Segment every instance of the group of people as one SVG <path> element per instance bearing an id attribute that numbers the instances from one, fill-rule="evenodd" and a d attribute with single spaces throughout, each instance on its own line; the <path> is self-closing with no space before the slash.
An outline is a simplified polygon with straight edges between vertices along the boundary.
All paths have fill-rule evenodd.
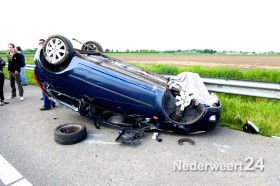
<path id="1" fill-rule="evenodd" d="M 6 99 L 11 99 L 16 98 L 16 87 L 15 85 L 16 83 L 18 88 L 20 99 L 22 102 L 24 99 L 23 95 L 24 91 L 22 86 L 28 85 L 27 84 L 27 82 L 25 74 L 25 58 L 22 52 L 21 47 L 17 46 L 16 48 L 13 43 L 9 43 L 8 46 L 8 54 L 7 52 L 8 66 L 9 75 L 11 90 L 11 96 Z M 0 58 L 0 106 L 2 106 L 9 103 L 4 97 L 3 86 L 4 88 L 4 79 L 3 68 L 6 64 L 2 58 Z"/>
<path id="2" fill-rule="evenodd" d="M 8 51 L 7 55 L 8 63 L 8 68 L 10 81 L 11 91 L 11 95 L 6 99 L 12 99 L 16 98 L 16 88 L 15 84 L 17 84 L 20 100 L 22 101 L 24 100 L 23 93 L 24 93 L 23 86 L 24 86 L 28 85 L 25 73 L 25 68 L 26 64 L 25 61 L 25 57 L 20 46 L 15 47 L 13 43 L 9 43 L 8 46 Z M 6 64 L 4 60 L 0 57 L 0 106 L 2 106 L 9 103 L 4 97 L 4 92 L 3 90 L 4 86 L 4 82 L 5 76 L 4 78 L 3 68 Z M 43 93 L 42 92 L 43 97 L 40 99 L 44 100 L 44 105 L 39 109 L 42 111 L 49 110 L 53 107 L 55 107 L 55 103 L 51 100 Z M 45 44 L 45 40 L 44 39 L 40 39 L 39 41 L 39 45 L 38 49 L 35 54 L 34 59 L 34 61 L 39 60 L 40 60 L 40 53 L 43 48 Z"/>

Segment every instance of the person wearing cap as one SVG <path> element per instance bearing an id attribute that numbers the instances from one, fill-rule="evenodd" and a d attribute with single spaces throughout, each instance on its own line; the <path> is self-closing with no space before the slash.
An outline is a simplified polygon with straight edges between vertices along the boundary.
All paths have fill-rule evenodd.
<path id="1" fill-rule="evenodd" d="M 51 110 L 52 107 L 55 107 L 55 103 L 51 100 L 48 97 L 43 91 L 42 93 L 44 105 L 40 108 L 40 112 L 41 111 Z M 39 46 L 35 54 L 34 59 L 35 64 L 37 65 L 37 61 L 39 60 L 40 62 L 40 54 L 45 44 L 45 40 L 44 39 L 40 39 L 39 42 Z"/>

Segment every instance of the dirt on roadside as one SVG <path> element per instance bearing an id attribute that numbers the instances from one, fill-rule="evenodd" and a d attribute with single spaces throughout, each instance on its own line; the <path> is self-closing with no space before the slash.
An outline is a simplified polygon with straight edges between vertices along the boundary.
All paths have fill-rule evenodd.
<path id="1" fill-rule="evenodd" d="M 159 64 L 157 63 L 185 66 L 192 66 L 196 65 L 205 66 L 225 66 L 245 68 L 251 68 L 258 67 L 256 68 L 275 69 L 280 69 L 280 56 L 152 56 L 146 55 L 148 56 L 117 56 L 114 58 L 120 59 L 124 61 L 143 64 Z"/>

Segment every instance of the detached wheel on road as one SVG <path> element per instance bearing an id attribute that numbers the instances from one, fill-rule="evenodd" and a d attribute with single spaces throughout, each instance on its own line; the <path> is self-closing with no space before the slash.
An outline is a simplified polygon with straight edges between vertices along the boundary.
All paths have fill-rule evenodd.
<path id="1" fill-rule="evenodd" d="M 74 49 L 72 44 L 70 41 L 70 40 L 63 36 L 59 35 L 53 35 L 48 38 L 45 43 L 46 43 L 44 49 L 44 55 L 46 59 L 50 64 L 57 65 L 69 62 L 72 58 L 74 55 Z"/>
<path id="2" fill-rule="evenodd" d="M 88 41 L 84 43 L 86 44 L 82 46 L 81 50 L 96 50 L 102 53 L 103 53 L 103 49 L 101 45 L 97 42 L 93 41 Z"/>
<path id="3" fill-rule="evenodd" d="M 55 128 L 54 133 L 54 139 L 56 143 L 64 145 L 68 145 L 77 143 L 82 141 L 87 137 L 87 133 L 85 125 L 79 124 L 64 124 Z"/>

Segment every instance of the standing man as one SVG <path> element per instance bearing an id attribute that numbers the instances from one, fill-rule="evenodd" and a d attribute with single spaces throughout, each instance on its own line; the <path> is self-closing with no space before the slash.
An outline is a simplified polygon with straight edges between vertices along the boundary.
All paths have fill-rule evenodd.
<path id="1" fill-rule="evenodd" d="M 44 104 L 40 109 L 42 111 L 50 110 L 52 106 L 55 107 L 55 103 L 51 100 L 48 97 L 43 91 L 42 93 Z M 39 60 L 40 62 L 40 53 L 41 53 L 43 48 L 45 44 L 45 40 L 44 39 L 40 39 L 39 42 L 39 46 L 35 54 L 34 59 L 35 64 L 37 65 L 37 62 L 35 62 Z"/>
<path id="2" fill-rule="evenodd" d="M 2 105 L 10 103 L 6 101 L 5 102 L 3 89 L 4 85 L 4 79 L 5 79 L 4 77 L 3 68 L 6 64 L 0 56 L 0 106 L 4 106 Z"/>
<path id="3" fill-rule="evenodd" d="M 40 39 L 39 42 L 39 46 L 35 54 L 34 58 L 34 62 L 37 60 L 41 61 L 40 60 L 40 55 L 41 51 L 43 48 L 45 44 L 45 40 L 44 39 Z"/>
<path id="4" fill-rule="evenodd" d="M 17 46 L 16 49 L 19 54 L 20 54 L 22 63 L 21 65 L 20 72 L 20 77 L 22 85 L 23 86 L 24 86 L 28 85 L 25 73 L 25 68 L 26 64 L 25 61 L 25 57 L 23 53 L 22 54 L 22 50 L 20 46 Z"/>
<path id="5" fill-rule="evenodd" d="M 20 75 L 21 59 L 20 54 L 16 52 L 14 43 L 13 45 L 11 42 L 8 46 L 9 52 L 7 53 L 8 63 L 8 68 L 10 81 L 10 85 L 12 89 L 11 94 L 11 96 L 7 99 L 11 99 L 16 98 L 16 91 L 15 82 L 17 83 L 19 92 L 20 100 L 22 101 L 24 100 L 23 93 L 24 92 L 23 88 L 21 84 Z"/>

